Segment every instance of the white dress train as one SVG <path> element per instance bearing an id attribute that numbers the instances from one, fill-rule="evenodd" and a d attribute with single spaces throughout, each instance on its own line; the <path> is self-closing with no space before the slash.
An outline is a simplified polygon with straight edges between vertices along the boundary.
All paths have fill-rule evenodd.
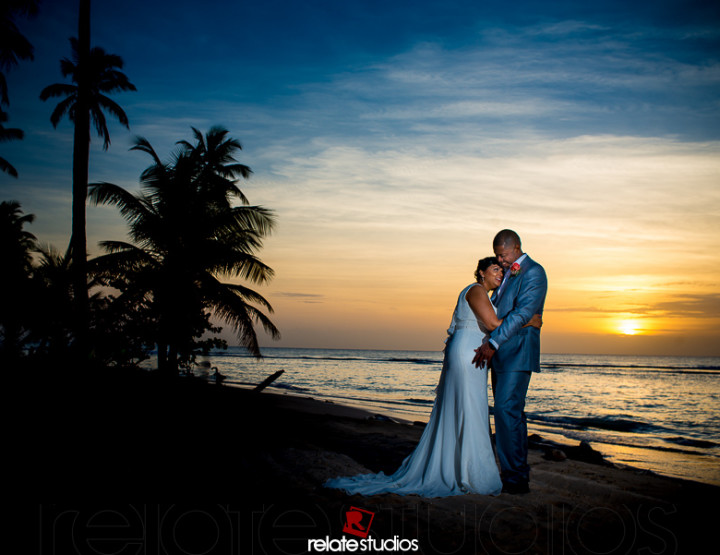
<path id="1" fill-rule="evenodd" d="M 343 490 L 350 494 L 372 495 L 381 493 L 414 494 L 426 497 L 442 497 L 472 493 L 496 495 L 501 492 L 502 484 L 496 463 L 490 437 L 487 390 L 487 367 L 477 368 L 472 362 L 475 349 L 481 345 L 487 335 L 464 298 L 470 288 L 479 284 L 474 283 L 463 289 L 459 296 L 448 334 L 442 371 L 436 391 L 436 398 L 430 418 L 414 452 L 407 457 L 395 473 L 388 476 L 382 472 L 330 479 L 323 486 Z"/>

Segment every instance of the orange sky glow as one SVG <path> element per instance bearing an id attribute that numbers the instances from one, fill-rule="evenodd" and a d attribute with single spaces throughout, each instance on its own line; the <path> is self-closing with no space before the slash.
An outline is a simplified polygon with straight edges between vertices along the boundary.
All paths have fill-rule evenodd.
<path id="1" fill-rule="evenodd" d="M 280 219 L 277 234 L 269 239 L 263 256 L 278 274 L 265 293 L 274 305 L 283 338 L 276 346 L 441 350 L 458 292 L 471 281 L 476 259 L 490 254 L 493 234 L 505 226 L 516 230 L 523 239 L 525 251 L 545 266 L 550 281 L 542 336 L 544 353 L 595 353 L 697 355 L 720 355 L 720 326 L 718 273 L 720 257 L 719 195 L 720 158 L 705 145 L 684 145 L 624 137 L 601 137 L 567 141 L 564 145 L 529 146 L 530 154 L 487 160 L 447 160 L 421 177 L 375 174 L 373 180 L 359 175 L 367 161 L 354 152 L 342 166 L 346 179 L 337 175 L 338 188 L 325 191 L 320 199 L 292 193 L 293 202 L 274 202 Z M 308 175 L 328 173 L 338 161 L 323 157 L 309 164 Z M 259 183 L 256 195 L 277 199 L 271 192 L 282 183 Z M 303 172 L 298 171 L 291 189 L 303 191 Z M 373 189 L 373 195 L 362 195 L 357 189 Z M 453 167 L 453 176 L 440 176 Z"/>

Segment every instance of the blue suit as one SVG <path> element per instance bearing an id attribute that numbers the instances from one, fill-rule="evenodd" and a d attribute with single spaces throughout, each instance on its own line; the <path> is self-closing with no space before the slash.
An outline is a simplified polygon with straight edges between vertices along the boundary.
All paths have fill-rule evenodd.
<path id="1" fill-rule="evenodd" d="M 490 339 L 498 348 L 491 361 L 491 371 L 494 402 L 494 413 L 496 436 L 496 447 L 503 481 L 507 483 L 518 483 L 527 482 L 529 478 L 529 467 L 527 463 L 527 428 L 524 410 L 526 395 L 532 371 L 540 371 L 540 330 L 534 327 L 522 327 L 536 314 L 542 314 L 547 290 L 547 278 L 543 267 L 526 256 L 517 275 L 507 275 L 505 284 L 495 292 L 491 299 L 497 310 L 498 318 L 503 319 L 503 323 L 490 334 Z"/>

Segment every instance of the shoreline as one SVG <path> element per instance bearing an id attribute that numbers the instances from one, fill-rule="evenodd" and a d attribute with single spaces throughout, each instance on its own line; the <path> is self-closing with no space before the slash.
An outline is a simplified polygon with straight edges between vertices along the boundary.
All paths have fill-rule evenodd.
<path id="1" fill-rule="evenodd" d="M 556 443 L 559 449 L 572 448 L 582 443 L 589 443 L 592 448 L 602 454 L 606 461 L 620 467 L 624 467 L 634 471 L 649 473 L 664 477 L 690 481 L 720 487 L 720 477 L 712 460 L 700 453 L 669 447 L 665 449 L 595 440 L 584 440 L 570 437 L 563 432 L 572 434 L 572 430 L 557 426 L 551 426 L 528 421 L 528 434 L 541 436 L 547 440 Z M 266 394 L 284 397 L 294 397 L 311 399 L 319 403 L 332 404 L 342 412 L 342 407 L 364 411 L 370 416 L 380 415 L 400 423 L 427 422 L 430 414 L 411 415 L 395 410 L 380 401 L 376 404 L 330 397 L 326 398 L 310 393 L 304 394 L 271 386 L 266 390 Z M 697 476 L 688 476 L 675 471 L 679 467 L 694 467 Z M 242 389 L 253 389 L 250 385 L 227 384 L 227 386 Z"/>
<path id="2" fill-rule="evenodd" d="M 535 377 L 527 408 L 529 431 L 567 443 L 588 442 L 614 462 L 651 470 L 666 475 L 720 485 L 720 444 L 717 439 L 712 398 L 717 392 L 720 361 L 699 357 L 674 357 L 638 356 L 544 355 L 545 368 Z M 396 418 L 427 421 L 433 402 L 431 389 L 436 385 L 441 353 L 334 349 L 292 349 L 276 348 L 261 364 L 245 363 L 240 351 L 211 354 L 209 358 L 227 378 L 227 382 L 258 382 L 281 368 L 287 373 L 272 386 L 274 392 L 313 397 L 364 408 Z M 695 392 L 696 402 L 688 407 L 672 384 L 677 376 L 682 380 L 684 390 Z M 699 408 L 705 405 L 710 409 L 705 413 Z"/>

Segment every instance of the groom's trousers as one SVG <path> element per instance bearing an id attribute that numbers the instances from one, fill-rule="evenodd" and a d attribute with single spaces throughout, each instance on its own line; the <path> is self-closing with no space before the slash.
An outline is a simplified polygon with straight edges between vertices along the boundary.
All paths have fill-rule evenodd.
<path id="1" fill-rule="evenodd" d="M 525 400 L 532 372 L 505 372 L 497 373 L 493 370 L 491 375 L 494 403 L 494 413 L 496 450 L 500 465 L 502 479 L 504 483 L 527 483 L 529 479 L 529 472 L 530 468 L 527 462 L 528 449 L 526 415 L 524 411 L 525 405 Z"/>

